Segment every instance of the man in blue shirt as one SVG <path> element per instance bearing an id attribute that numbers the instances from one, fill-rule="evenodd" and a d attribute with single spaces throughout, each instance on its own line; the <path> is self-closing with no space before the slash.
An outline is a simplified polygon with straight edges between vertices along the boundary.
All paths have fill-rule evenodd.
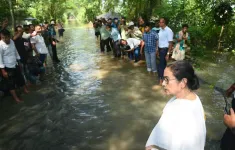
<path id="1" fill-rule="evenodd" d="M 144 47 L 146 61 L 147 65 L 147 70 L 149 73 L 149 75 L 152 71 L 155 76 L 157 71 L 156 62 L 157 45 L 158 38 L 158 34 L 155 32 L 151 30 L 152 26 L 150 23 L 146 23 L 145 26 L 145 31 L 143 36 L 143 40 L 145 44 L 145 49 Z"/>

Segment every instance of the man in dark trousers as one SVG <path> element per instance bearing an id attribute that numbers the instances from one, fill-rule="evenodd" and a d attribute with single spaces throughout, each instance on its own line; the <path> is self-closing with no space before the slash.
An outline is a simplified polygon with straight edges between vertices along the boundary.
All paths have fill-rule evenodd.
<path id="1" fill-rule="evenodd" d="M 55 27 L 55 21 L 53 20 L 51 20 L 51 23 L 48 28 L 49 36 L 49 40 L 52 48 L 53 62 L 60 62 L 59 58 L 58 60 L 57 51 L 56 44 L 58 41 L 56 38 L 56 33 L 54 25 Z"/>
<path id="2" fill-rule="evenodd" d="M 171 29 L 167 26 L 168 22 L 169 21 L 165 18 L 161 18 L 159 22 L 160 29 L 159 33 L 158 54 L 160 58 L 160 63 L 159 63 L 157 68 L 158 72 L 159 84 L 162 85 L 163 79 L 164 70 L 165 70 L 167 63 L 168 58 L 169 60 L 169 55 L 172 49 L 173 41 L 173 33 Z"/>
<path id="3" fill-rule="evenodd" d="M 2 77 L 3 77 L 3 81 L 6 86 L 6 90 L 9 90 L 15 101 L 18 103 L 22 101 L 17 95 L 16 92 L 16 85 L 19 87 L 24 87 L 25 94 L 26 93 L 28 93 L 28 91 L 26 87 L 24 79 L 21 73 L 17 67 L 17 65 L 20 59 L 20 57 L 13 41 L 10 37 L 11 35 L 9 31 L 5 29 L 4 28 L 1 32 L 0 49 L 0 69 Z"/>

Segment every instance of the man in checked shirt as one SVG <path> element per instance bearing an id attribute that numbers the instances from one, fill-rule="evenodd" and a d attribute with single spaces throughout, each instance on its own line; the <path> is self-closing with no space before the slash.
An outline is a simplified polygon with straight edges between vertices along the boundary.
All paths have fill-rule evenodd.
<path id="1" fill-rule="evenodd" d="M 150 29 L 153 27 L 150 23 L 146 23 L 145 26 L 145 31 L 143 36 L 143 40 L 145 44 L 145 46 L 144 50 L 147 67 L 147 70 L 150 75 L 151 73 L 152 72 L 155 76 L 157 72 L 156 60 L 157 46 L 158 38 L 158 34 Z"/>

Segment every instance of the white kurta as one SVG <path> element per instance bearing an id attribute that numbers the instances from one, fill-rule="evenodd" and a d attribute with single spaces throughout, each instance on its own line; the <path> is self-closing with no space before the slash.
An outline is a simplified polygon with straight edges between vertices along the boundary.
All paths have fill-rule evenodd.
<path id="1" fill-rule="evenodd" d="M 15 68 L 17 64 L 17 60 L 20 60 L 20 57 L 16 48 L 13 39 L 12 41 L 11 39 L 9 44 L 7 44 L 1 40 L 0 43 L 0 68 L 6 68 L 4 67 L 11 68 Z"/>
<path id="2" fill-rule="evenodd" d="M 203 107 L 200 100 L 198 96 L 197 96 L 196 100 L 191 101 L 189 100 L 180 99 L 172 98 L 166 105 L 163 111 L 163 113 L 159 121 L 152 131 L 148 140 L 146 146 L 154 145 L 164 149 L 171 150 L 204 150 L 205 142 L 206 138 L 206 134 L 205 117 Z"/>
<path id="3" fill-rule="evenodd" d="M 35 44 L 35 46 L 39 54 L 48 54 L 48 50 L 44 41 L 44 39 L 41 35 L 37 35 L 33 37 L 31 37 L 30 42 L 33 44 Z"/>

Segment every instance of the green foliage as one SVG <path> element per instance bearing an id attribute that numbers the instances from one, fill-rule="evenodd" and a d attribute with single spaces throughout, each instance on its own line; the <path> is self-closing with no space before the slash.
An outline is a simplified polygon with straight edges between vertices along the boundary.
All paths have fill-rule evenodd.
<path id="1" fill-rule="evenodd" d="M 39 1 L 31 2 L 30 4 L 30 8 L 28 9 L 28 13 L 32 15 L 34 17 L 40 22 L 48 21 L 52 19 L 59 20 L 63 19 L 63 13 L 64 15 L 66 8 L 67 10 L 66 4 L 66 0 L 37 0 Z"/>
<path id="2" fill-rule="evenodd" d="M 189 31 L 191 39 L 191 46 L 193 54 L 194 55 L 204 56 L 204 51 L 211 49 L 215 49 L 217 47 L 221 28 L 221 26 L 215 23 L 214 15 L 217 10 L 218 6 L 220 5 L 220 0 L 176 0 L 172 1 L 166 0 L 161 3 L 161 5 L 155 8 L 153 15 L 156 16 L 163 16 L 169 18 L 169 26 L 174 32 L 174 33 L 178 32 L 181 28 L 182 24 L 188 23 L 189 27 Z M 234 31 L 235 33 L 234 27 L 234 23 L 232 22 L 225 26 L 225 30 L 222 38 L 224 42 L 223 44 L 225 48 L 229 48 L 230 49 L 235 48 L 235 44 L 231 41 L 235 38 Z M 227 24 L 232 18 L 232 14 L 234 10 L 232 10 L 229 2 L 221 4 L 227 10 L 229 15 L 224 15 Z M 225 9 L 223 9 L 225 14 Z"/>
<path id="3" fill-rule="evenodd" d="M 39 0 L 39 1 L 31 3 L 31 8 L 29 9 L 29 13 L 34 15 L 32 16 L 36 17 L 39 21 L 47 21 L 52 19 L 59 20 L 66 20 L 66 19 L 71 17 L 75 19 L 80 22 L 88 22 L 94 19 L 96 15 L 100 13 L 101 11 L 100 6 L 101 8 L 101 0 Z"/>
<path id="4" fill-rule="evenodd" d="M 220 26 L 228 24 L 231 20 L 233 16 L 234 13 L 232 8 L 228 2 L 222 2 L 220 5 L 215 8 L 214 12 L 214 16 L 215 22 L 217 25 L 222 25 Z"/>
<path id="5" fill-rule="evenodd" d="M 10 15 L 8 5 L 9 4 L 5 1 L 1 1 L 0 10 L 0 22 L 5 18 Z"/>
<path id="6" fill-rule="evenodd" d="M 37 18 L 37 22 L 49 21 L 50 19 L 63 20 L 67 20 L 68 18 L 72 18 L 76 20 L 80 23 L 92 21 L 96 16 L 109 11 L 113 11 L 126 16 L 129 21 L 141 16 L 148 20 L 152 15 L 158 18 L 163 16 L 169 18 L 169 26 L 176 34 L 181 28 L 182 24 L 188 23 L 189 27 L 189 31 L 191 39 L 191 46 L 193 54 L 203 56 L 205 51 L 208 49 L 213 49 L 217 46 L 221 28 L 221 25 L 224 25 L 224 33 L 222 37 L 223 41 L 223 46 L 229 50 L 235 49 L 235 43 L 233 42 L 235 38 L 235 23 L 231 21 L 233 18 L 233 13 L 234 11 L 230 5 L 233 0 L 229 0 L 221 3 L 221 0 L 36 0 L 11 0 L 13 5 L 14 13 L 17 20 L 30 16 Z M 0 6 L 0 19 L 6 16 L 10 16 L 9 6 L 8 5 L 7 0 L 3 0 Z M 222 20 L 220 17 L 222 14 Z"/>

